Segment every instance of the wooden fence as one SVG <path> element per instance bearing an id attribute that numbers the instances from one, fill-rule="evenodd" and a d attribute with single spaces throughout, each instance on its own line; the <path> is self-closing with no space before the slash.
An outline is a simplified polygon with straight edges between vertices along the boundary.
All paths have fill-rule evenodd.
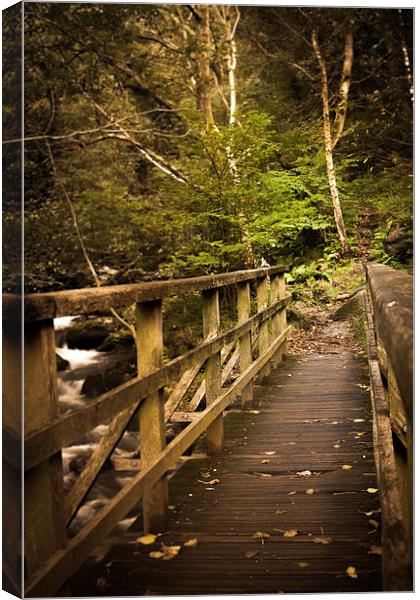
<path id="1" fill-rule="evenodd" d="M 368 355 L 370 372 L 375 456 L 382 513 L 382 534 L 383 556 L 382 562 L 384 590 L 412 590 L 412 520 L 413 394 L 413 279 L 407 272 L 395 270 L 381 264 L 369 264 L 366 269 L 367 279 L 367 294 L 365 300 L 367 324 Z"/>
<path id="2" fill-rule="evenodd" d="M 271 362 L 280 362 L 287 339 L 286 306 L 291 296 L 286 295 L 284 277 L 287 267 L 279 266 L 202 277 L 31 295 L 23 300 L 25 326 L 24 357 L 24 535 L 25 543 L 24 566 L 25 594 L 31 596 L 52 595 L 83 562 L 107 534 L 142 500 L 144 531 L 162 531 L 166 517 L 168 490 L 167 473 L 187 449 L 206 431 L 208 453 L 220 453 L 223 446 L 223 412 L 240 394 L 243 408 L 252 405 L 254 378 L 268 373 Z M 138 376 L 81 408 L 59 416 L 55 346 L 54 317 L 82 315 L 136 304 Z M 5 378 L 3 421 L 4 456 L 7 467 L 5 476 L 10 494 L 6 503 L 12 514 L 19 495 L 19 470 L 22 464 L 20 430 L 20 389 L 18 384 L 20 367 L 19 334 L 22 300 L 13 295 L 3 295 L 3 349 Z M 78 534 L 69 539 L 68 527 L 124 433 L 129 423 L 138 411 L 139 419 L 141 469 Z M 162 299 L 198 291 L 202 293 L 203 343 L 171 361 L 163 363 Z M 109 424 L 108 430 L 97 446 L 70 492 L 64 494 L 61 450 L 102 424 Z M 237 287 L 237 325 L 225 332 L 220 331 L 219 290 L 229 286 Z M 8 576 L 19 587 L 19 531 L 12 518 L 5 522 L 8 560 Z M 169 444 L 165 445 L 165 423 L 170 420 L 187 422 L 187 426 Z M 177 408 L 192 384 L 204 369 L 204 378 L 189 402 L 187 411 L 178 412 Z M 256 284 L 257 313 L 251 315 L 251 287 Z M 237 362 L 240 372 L 234 382 L 224 387 Z M 164 387 L 170 387 L 172 391 L 164 403 Z M 204 396 L 205 410 L 195 411 Z M 253 336 L 258 356 L 253 358 Z"/>

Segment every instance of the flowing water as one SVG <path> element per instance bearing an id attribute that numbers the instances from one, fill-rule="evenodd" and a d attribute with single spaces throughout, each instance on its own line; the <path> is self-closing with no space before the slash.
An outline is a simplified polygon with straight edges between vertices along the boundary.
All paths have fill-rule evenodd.
<path id="1" fill-rule="evenodd" d="M 66 370 L 58 372 L 59 411 L 63 413 L 77 409 L 93 401 L 82 394 L 82 387 L 87 375 L 103 370 L 112 360 L 110 353 L 100 352 L 96 350 L 81 350 L 68 348 L 65 338 L 65 331 L 77 317 L 62 317 L 54 320 L 57 344 L 56 352 L 60 357 L 69 362 L 69 366 Z M 112 470 L 105 468 L 72 522 L 69 530 L 71 535 L 77 533 L 129 480 L 130 476 L 119 475 Z M 77 480 L 81 471 L 97 445 L 108 429 L 108 425 L 100 425 L 72 445 L 63 449 L 62 453 L 65 491 L 68 492 Z M 138 433 L 129 431 L 124 434 L 114 453 L 115 456 L 136 456 L 139 444 Z M 136 517 L 130 516 L 118 524 L 118 530 L 125 530 L 135 521 Z"/>

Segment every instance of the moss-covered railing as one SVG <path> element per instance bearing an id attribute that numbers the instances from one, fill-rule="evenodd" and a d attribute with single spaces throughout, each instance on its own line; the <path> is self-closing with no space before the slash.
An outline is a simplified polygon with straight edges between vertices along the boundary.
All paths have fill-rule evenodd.
<path id="1" fill-rule="evenodd" d="M 412 590 L 412 505 L 413 407 L 413 278 L 408 272 L 395 270 L 384 265 L 372 263 L 366 266 L 367 291 L 366 304 L 368 351 L 373 415 L 373 431 L 375 455 L 382 514 L 381 518 L 383 554 L 382 561 L 384 590 Z"/>
<path id="2" fill-rule="evenodd" d="M 20 491 L 19 469 L 23 466 L 24 475 L 25 595 L 46 596 L 54 594 L 120 520 L 142 499 L 144 531 L 162 531 L 167 509 L 167 473 L 182 455 L 202 434 L 206 432 L 208 453 L 220 453 L 223 447 L 223 412 L 240 394 L 243 407 L 250 407 L 253 398 L 252 383 L 258 374 L 266 374 L 271 362 L 281 361 L 287 339 L 286 306 L 290 299 L 285 290 L 284 274 L 289 268 L 279 266 L 268 268 L 233 272 L 212 276 L 29 295 L 23 299 L 7 294 L 3 296 L 3 332 L 4 390 L 3 433 L 4 443 L 6 501 L 9 518 L 4 524 L 9 578 L 19 580 L 20 559 L 17 541 L 19 534 L 14 517 L 18 518 Z M 83 315 L 136 305 L 138 376 L 81 408 L 59 416 L 55 346 L 54 317 Z M 66 530 L 136 412 L 139 419 L 140 445 L 140 470 L 79 533 L 70 539 Z M 163 362 L 162 300 L 168 297 L 201 292 L 204 341 L 192 350 L 168 362 Z M 109 426 L 70 492 L 64 494 L 61 450 L 102 423 Z M 220 328 L 219 289 L 230 286 L 236 287 L 237 324 L 223 333 Z M 23 458 L 21 454 L 20 325 L 22 314 L 24 322 L 24 395 Z M 204 369 L 204 377 L 190 403 L 190 411 L 177 413 L 177 407 L 196 378 Z M 165 424 L 169 419 L 185 421 L 188 425 L 169 444 L 165 444 Z M 229 386 L 223 387 L 236 363 L 240 373 Z M 257 312 L 251 315 L 251 286 L 255 286 Z M 205 397 L 205 410 L 196 411 L 201 397 Z M 167 385 L 172 390 L 166 400 L 163 391 Z M 254 359 L 252 336 L 257 349 Z"/>

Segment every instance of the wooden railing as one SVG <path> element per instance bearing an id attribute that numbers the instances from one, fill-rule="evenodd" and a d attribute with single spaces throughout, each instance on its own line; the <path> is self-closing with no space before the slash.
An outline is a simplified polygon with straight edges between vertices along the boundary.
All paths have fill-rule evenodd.
<path id="1" fill-rule="evenodd" d="M 25 594 L 32 596 L 52 595 L 126 514 L 142 499 L 144 531 L 163 531 L 167 508 L 167 473 L 187 449 L 206 431 L 208 453 L 221 453 L 223 445 L 223 411 L 240 395 L 243 408 L 253 405 L 253 379 L 268 373 L 271 363 L 281 362 L 287 339 L 286 306 L 290 297 L 286 295 L 284 277 L 287 267 L 274 267 L 193 278 L 69 291 L 26 296 L 24 300 L 25 335 L 24 424 L 25 518 Z M 138 376 L 79 409 L 59 415 L 55 348 L 54 317 L 80 315 L 136 304 Z M 136 412 L 139 416 L 141 469 L 78 534 L 69 539 L 67 529 Z M 163 362 L 162 300 L 170 296 L 201 292 L 204 342 L 190 351 L 168 362 Z M 107 432 L 98 444 L 77 481 L 68 494 L 64 494 L 61 450 L 102 424 L 109 424 Z M 19 418 L 15 414 L 20 402 L 19 386 L 9 377 L 5 380 L 3 433 L 8 471 L 17 473 L 21 463 Z M 21 313 L 21 299 L 6 294 L 3 298 L 4 370 L 19 377 L 20 355 L 16 349 L 16 329 Z M 220 331 L 219 289 L 235 285 L 237 292 L 237 325 L 225 332 Z M 187 426 L 169 444 L 165 445 L 165 423 L 170 420 L 188 422 Z M 177 413 L 177 409 L 190 387 L 204 369 L 204 377 L 184 411 Z M 231 385 L 223 387 L 237 362 L 240 373 Z M 251 316 L 251 287 L 255 283 L 257 312 Z M 16 573 L 18 556 L 12 556 L 9 573 Z M 165 403 L 163 389 L 168 386 L 173 389 Z M 205 410 L 195 411 L 205 395 Z M 253 336 L 259 357 L 253 359 Z M 10 531 L 9 539 L 13 539 L 14 531 Z"/>
<path id="2" fill-rule="evenodd" d="M 384 590 L 412 590 L 412 517 L 413 395 L 413 278 L 407 272 L 395 270 L 381 264 L 369 264 L 366 269 L 367 283 L 366 309 L 369 368 L 370 372 L 375 456 L 382 513 L 382 534 L 383 556 L 382 561 Z"/>

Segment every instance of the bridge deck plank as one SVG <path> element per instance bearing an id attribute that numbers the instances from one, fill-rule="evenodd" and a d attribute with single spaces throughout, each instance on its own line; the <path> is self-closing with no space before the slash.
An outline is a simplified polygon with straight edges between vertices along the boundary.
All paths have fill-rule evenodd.
<path id="1" fill-rule="evenodd" d="M 377 488 L 372 448 L 371 419 L 369 394 L 362 386 L 367 384 L 367 376 L 359 361 L 349 354 L 290 357 L 274 372 L 263 386 L 256 386 L 255 405 L 259 413 L 231 411 L 225 419 L 226 450 L 222 456 L 187 462 L 172 479 L 170 489 L 172 509 L 167 531 L 150 547 L 136 543 L 137 530 L 115 539 L 105 559 L 96 564 L 85 564 L 63 590 L 63 594 L 82 595 L 152 595 L 297 592 L 375 591 L 381 589 L 381 557 L 368 553 L 371 546 L 380 546 L 380 533 L 368 522 L 370 518 L 380 522 L 380 515 L 367 516 L 361 513 L 379 508 L 377 494 L 368 493 L 366 488 Z M 183 547 L 177 557 L 168 562 L 147 557 L 150 551 L 159 549 L 161 541 L 167 545 L 181 545 L 190 538 L 198 538 L 197 548 Z M 334 541 L 326 545 L 312 542 L 323 533 Z M 348 566 L 356 567 L 358 578 L 354 579 L 345 574 Z M 268 533 L 270 537 L 262 541 L 251 536 L 258 531 Z M 283 537 L 282 530 L 299 530 L 296 537 Z M 310 470 L 312 475 L 298 476 L 298 471 Z M 206 480 L 219 479 L 220 483 L 205 485 Z M 245 552 L 259 552 L 251 558 L 245 558 Z M 309 487 L 315 490 L 313 496 L 305 493 Z M 353 466 L 349 471 L 341 468 L 346 464 Z"/>

